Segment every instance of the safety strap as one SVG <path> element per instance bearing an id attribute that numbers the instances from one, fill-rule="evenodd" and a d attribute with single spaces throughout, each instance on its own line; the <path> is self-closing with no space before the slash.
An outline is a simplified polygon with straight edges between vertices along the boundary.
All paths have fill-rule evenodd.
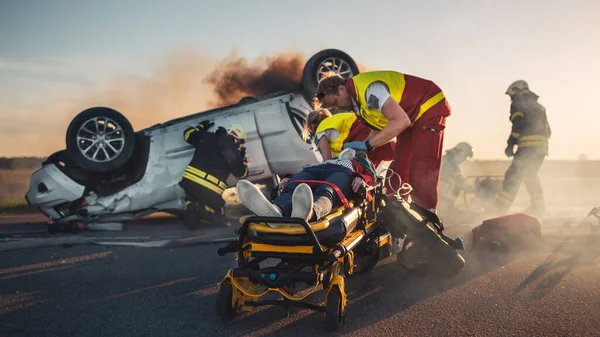
<path id="1" fill-rule="evenodd" d="M 334 184 L 330 182 L 325 181 L 313 180 L 295 180 L 291 182 L 292 184 L 301 183 L 305 183 L 309 185 L 327 185 L 333 189 L 344 206 L 344 207 L 349 209 L 350 205 L 348 201 L 342 191 Z"/>

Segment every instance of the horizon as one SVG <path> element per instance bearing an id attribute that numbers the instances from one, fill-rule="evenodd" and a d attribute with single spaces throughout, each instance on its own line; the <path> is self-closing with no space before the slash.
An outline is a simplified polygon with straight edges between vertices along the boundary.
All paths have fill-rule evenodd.
<path id="1" fill-rule="evenodd" d="M 468 141 L 475 149 L 475 159 L 508 160 L 503 153 L 510 130 L 509 113 L 510 100 L 504 93 L 512 81 L 524 78 L 546 108 L 552 131 L 548 160 L 577 160 L 582 154 L 593 160 L 600 158 L 597 135 L 578 126 L 600 124 L 600 116 L 589 111 L 589 101 L 600 89 L 595 79 L 600 73 L 600 50 L 595 38 L 600 35 L 600 23 L 595 17 L 600 4 L 581 0 L 564 3 L 533 0 L 525 3 L 514 0 L 473 2 L 464 0 L 451 3 L 439 0 L 414 3 L 407 1 L 380 1 L 374 12 L 378 19 L 377 29 L 371 30 L 355 24 L 364 18 L 353 8 L 359 1 L 306 1 L 300 4 L 231 2 L 225 3 L 200 3 L 189 1 L 148 3 L 136 0 L 123 3 L 113 0 L 100 3 L 82 3 L 72 0 L 44 1 L 0 3 L 0 29 L 5 32 L 0 38 L 0 140 L 0 157 L 31 156 L 44 157 L 64 148 L 64 137 L 70 118 L 91 105 L 111 105 L 131 119 L 135 130 L 204 109 L 217 99 L 213 88 L 206 81 L 207 77 L 227 59 L 244 59 L 249 66 L 264 64 L 263 57 L 300 53 L 306 58 L 325 48 L 340 48 L 369 70 L 390 69 L 434 80 L 445 93 L 452 109 L 445 132 L 444 151 L 461 141 Z M 322 13 L 336 13 L 347 20 L 342 30 L 314 15 L 317 8 Z M 289 10 L 294 12 L 299 24 L 290 24 Z"/>

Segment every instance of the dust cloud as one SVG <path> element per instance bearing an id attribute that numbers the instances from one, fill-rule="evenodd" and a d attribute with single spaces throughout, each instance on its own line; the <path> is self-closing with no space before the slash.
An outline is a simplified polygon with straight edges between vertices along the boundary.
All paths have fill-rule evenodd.
<path id="1" fill-rule="evenodd" d="M 294 89 L 300 84 L 302 72 L 306 59 L 301 53 L 291 52 L 278 53 L 272 56 L 263 56 L 250 60 L 240 57 L 234 52 L 222 60 L 209 54 L 179 51 L 167 55 L 152 71 L 149 76 L 118 76 L 111 80 L 109 84 L 99 89 L 92 89 L 55 100 L 39 102 L 10 112 L 7 107 L 0 107 L 0 131 L 1 156 L 47 156 L 54 152 L 65 148 L 65 132 L 72 118 L 80 112 L 92 106 L 106 106 L 123 113 L 137 130 L 159 123 L 212 108 L 235 103 L 245 96 L 261 96 L 277 91 Z"/>
<path id="2" fill-rule="evenodd" d="M 216 101 L 211 101 L 211 105 L 220 106 L 233 104 L 239 101 L 244 96 L 261 96 L 280 91 L 288 91 L 296 89 L 301 84 L 302 72 L 307 59 L 300 53 L 284 53 L 271 57 L 263 57 L 250 62 L 244 58 L 233 55 L 219 63 L 214 71 L 212 71 L 207 79 L 207 83 L 214 91 Z"/>

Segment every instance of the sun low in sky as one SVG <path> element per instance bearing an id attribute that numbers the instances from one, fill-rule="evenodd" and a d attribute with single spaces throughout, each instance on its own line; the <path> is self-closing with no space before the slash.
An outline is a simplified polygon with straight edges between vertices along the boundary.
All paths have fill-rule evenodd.
<path id="1" fill-rule="evenodd" d="M 205 109 L 214 101 L 214 91 L 205 80 L 222 59 L 230 57 L 245 58 L 250 64 L 260 57 L 299 52 L 307 57 L 325 48 L 343 49 L 368 70 L 390 69 L 434 80 L 444 91 L 453 110 L 446 127 L 445 148 L 450 148 L 460 141 L 468 141 L 474 146 L 476 159 L 502 158 L 510 130 L 509 114 L 510 98 L 503 93 L 512 81 L 526 79 L 545 107 L 552 129 L 549 159 L 577 159 L 582 153 L 591 159 L 600 159 L 599 134 L 595 127 L 600 124 L 600 115 L 595 98 L 600 89 L 597 79 L 600 75 L 599 23 L 600 1 L 512 1 L 473 0 L 439 1 L 221 1 L 52 1 L 0 1 L 0 145 L 0 156 L 45 156 L 64 147 L 64 137 L 68 123 L 80 111 L 92 105 L 110 105 L 131 118 L 136 129 Z"/>

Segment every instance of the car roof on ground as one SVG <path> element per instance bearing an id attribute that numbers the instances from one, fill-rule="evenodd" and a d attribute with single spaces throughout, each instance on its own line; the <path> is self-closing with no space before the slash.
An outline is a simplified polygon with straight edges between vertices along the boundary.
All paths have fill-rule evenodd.
<path id="1" fill-rule="evenodd" d="M 250 104 L 256 103 L 262 101 L 283 95 L 294 94 L 295 92 L 280 91 L 259 97 L 244 97 L 237 103 L 230 105 L 220 107 L 195 113 L 187 115 L 161 123 L 153 125 L 137 132 L 145 131 L 149 131 L 158 128 L 163 127 L 167 127 L 176 124 L 184 122 L 190 119 L 194 119 L 200 115 L 206 116 L 207 118 L 211 118 L 215 114 L 227 110 Z"/>

